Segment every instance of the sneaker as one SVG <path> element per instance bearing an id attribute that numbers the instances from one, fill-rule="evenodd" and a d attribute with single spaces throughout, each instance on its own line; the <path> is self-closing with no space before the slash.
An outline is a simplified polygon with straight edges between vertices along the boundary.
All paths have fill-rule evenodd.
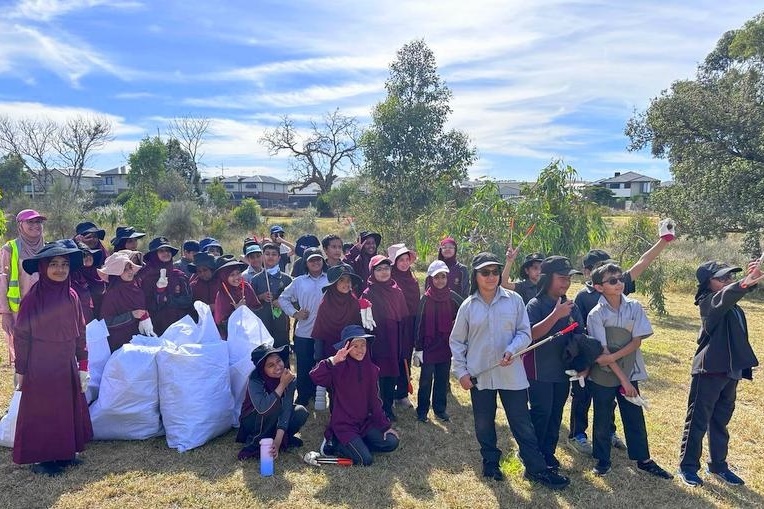
<path id="1" fill-rule="evenodd" d="M 483 469 L 483 477 L 491 478 L 496 481 L 503 481 L 505 478 L 504 474 L 501 471 L 498 465 L 485 465 Z"/>
<path id="2" fill-rule="evenodd" d="M 31 466 L 31 471 L 38 474 L 43 474 L 52 477 L 60 475 L 64 472 L 64 468 L 60 466 L 54 461 L 50 461 L 46 462 L 36 463 Z"/>
<path id="3" fill-rule="evenodd" d="M 679 477 L 685 485 L 692 487 L 698 487 L 704 485 L 703 480 L 696 474 L 698 473 L 679 469 L 678 474 Z"/>
<path id="4" fill-rule="evenodd" d="M 288 438 L 286 447 L 287 449 L 292 448 L 301 448 L 304 444 L 303 440 L 301 438 L 294 436 Z"/>
<path id="5" fill-rule="evenodd" d="M 562 490 L 570 484 L 570 480 L 568 477 L 557 474 L 547 469 L 535 473 L 525 472 L 524 477 L 528 480 L 542 485 L 553 490 Z"/>
<path id="6" fill-rule="evenodd" d="M 591 442 L 588 441 L 586 435 L 580 434 L 568 439 L 568 446 L 576 452 L 584 455 L 591 456 L 593 452 L 593 448 Z"/>
<path id="7" fill-rule="evenodd" d="M 84 461 L 75 456 L 73 459 L 67 460 L 60 460 L 55 462 L 56 464 L 57 465 L 63 468 L 72 467 L 76 467 L 82 464 L 83 462 Z"/>
<path id="8" fill-rule="evenodd" d="M 424 423 L 430 422 L 429 421 L 429 417 L 428 419 L 427 415 L 418 415 L 417 418 L 418 421 Z"/>
<path id="9" fill-rule="evenodd" d="M 665 470 L 652 460 L 650 460 L 646 463 L 638 462 L 637 463 L 638 468 L 651 474 L 664 479 L 672 479 L 674 476 Z"/>
<path id="10" fill-rule="evenodd" d="M 599 460 L 593 469 L 592 468 L 592 473 L 597 476 L 603 476 L 607 474 L 611 471 L 611 464 Z"/>
<path id="11" fill-rule="evenodd" d="M 440 412 L 442 413 L 437 413 L 435 414 L 438 419 L 444 422 L 449 422 L 450 420 L 450 416 L 449 414 L 445 412 Z"/>
<path id="12" fill-rule="evenodd" d="M 335 443 L 331 440 L 327 441 L 324 437 L 321 444 L 319 449 L 319 453 L 323 456 L 333 456 L 335 452 Z"/>
<path id="13" fill-rule="evenodd" d="M 745 484 L 744 480 L 728 469 L 718 472 L 712 472 L 707 469 L 706 472 L 714 475 L 725 482 L 730 485 L 737 486 L 743 485 Z"/>
<path id="14" fill-rule="evenodd" d="M 621 450 L 627 450 L 627 446 L 625 442 L 615 433 L 611 436 L 611 444 L 613 448 Z"/>
<path id="15" fill-rule="evenodd" d="M 414 406 L 413 405 L 407 396 L 403 398 L 394 401 L 396 407 L 403 408 L 411 408 Z"/>

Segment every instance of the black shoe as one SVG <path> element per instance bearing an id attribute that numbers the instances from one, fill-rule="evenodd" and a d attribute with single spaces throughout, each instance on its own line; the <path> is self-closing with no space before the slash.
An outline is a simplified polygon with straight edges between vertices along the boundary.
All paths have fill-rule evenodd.
<path id="1" fill-rule="evenodd" d="M 656 463 L 652 460 L 647 461 L 646 463 L 638 462 L 637 463 L 638 468 L 651 474 L 664 479 L 673 479 L 673 475 L 668 472 L 662 468 Z"/>
<path id="2" fill-rule="evenodd" d="M 528 480 L 542 485 L 553 490 L 559 490 L 563 489 L 569 485 L 570 481 L 568 477 L 557 474 L 547 469 L 535 473 L 525 472 L 524 477 Z"/>
<path id="3" fill-rule="evenodd" d="M 722 471 L 716 472 L 712 472 L 707 469 L 707 472 L 716 476 L 723 481 L 730 485 L 737 486 L 745 484 L 744 480 L 728 469 Z"/>
<path id="4" fill-rule="evenodd" d="M 417 418 L 418 421 L 424 423 L 430 422 L 429 421 L 429 417 L 428 419 L 427 415 L 418 415 Z"/>
<path id="5" fill-rule="evenodd" d="M 545 461 L 548 470 L 553 471 L 556 475 L 558 472 L 560 467 L 560 463 L 558 459 L 553 455 L 549 455 L 551 456 L 545 457 Z"/>
<path id="6" fill-rule="evenodd" d="M 321 445 L 319 449 L 319 453 L 324 456 L 333 456 L 335 452 L 335 444 L 333 440 L 328 440 L 324 438 Z"/>
<path id="7" fill-rule="evenodd" d="M 501 471 L 498 465 L 486 465 L 483 469 L 483 477 L 490 478 L 496 481 L 503 481 L 505 478 L 504 474 Z"/>
<path id="8" fill-rule="evenodd" d="M 298 448 L 302 447 L 304 443 L 302 439 L 295 436 L 293 436 L 288 439 L 287 444 L 287 448 Z"/>
<path id="9" fill-rule="evenodd" d="M 64 468 L 60 466 L 54 461 L 50 461 L 48 462 L 44 462 L 33 464 L 31 467 L 32 472 L 39 474 L 43 474 L 52 477 L 60 475 L 64 472 Z"/>
<path id="10" fill-rule="evenodd" d="M 56 464 L 62 468 L 72 467 L 76 467 L 82 464 L 83 462 L 82 460 L 75 456 L 73 459 L 69 460 L 60 460 L 55 462 Z"/>
<path id="11" fill-rule="evenodd" d="M 450 420 L 450 416 L 448 413 L 444 411 L 445 412 L 437 413 L 435 414 L 438 419 L 444 422 L 449 422 Z"/>
<path id="12" fill-rule="evenodd" d="M 611 471 L 611 464 L 602 461 L 598 461 L 598 462 L 592 470 L 592 473 L 597 476 L 603 476 L 607 474 Z"/>

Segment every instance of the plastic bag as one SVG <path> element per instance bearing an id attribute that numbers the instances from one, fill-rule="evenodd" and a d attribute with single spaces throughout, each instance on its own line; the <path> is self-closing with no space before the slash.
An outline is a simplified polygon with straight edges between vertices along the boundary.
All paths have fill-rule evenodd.
<path id="1" fill-rule="evenodd" d="M 12 448 L 14 444 L 16 425 L 19 411 L 20 401 L 22 393 L 21 391 L 14 391 L 9 406 L 8 411 L 0 420 L 0 446 Z"/>
<path id="2" fill-rule="evenodd" d="M 100 385 L 103 371 L 105 366 L 111 355 L 111 351 L 108 342 L 109 331 L 104 320 L 94 320 L 86 325 L 86 338 L 88 354 L 88 369 L 90 376 L 90 381 L 85 395 L 86 399 L 89 404 L 98 398 Z"/>

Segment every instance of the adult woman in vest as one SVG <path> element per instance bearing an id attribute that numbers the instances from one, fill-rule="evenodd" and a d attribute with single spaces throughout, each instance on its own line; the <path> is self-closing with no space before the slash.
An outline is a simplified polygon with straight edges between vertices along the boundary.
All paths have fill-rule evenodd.
<path id="1" fill-rule="evenodd" d="M 9 355 L 9 364 L 13 365 L 15 358 L 12 334 L 21 299 L 38 279 L 38 273 L 28 274 L 21 268 L 23 260 L 32 257 L 44 246 L 43 233 L 43 223 L 47 218 L 36 211 L 31 209 L 26 209 L 19 212 L 16 217 L 18 237 L 7 242 L 0 250 L 0 313 L 2 317 L 2 327 L 8 347 Z"/>

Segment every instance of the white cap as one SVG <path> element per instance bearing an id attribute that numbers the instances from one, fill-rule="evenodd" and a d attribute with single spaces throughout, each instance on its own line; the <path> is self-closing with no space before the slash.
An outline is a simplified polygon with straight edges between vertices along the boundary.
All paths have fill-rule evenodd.
<path id="1" fill-rule="evenodd" d="M 434 260 L 429 266 L 427 270 L 427 276 L 431 277 L 439 273 L 449 273 L 450 271 L 445 262 L 441 260 Z"/>

